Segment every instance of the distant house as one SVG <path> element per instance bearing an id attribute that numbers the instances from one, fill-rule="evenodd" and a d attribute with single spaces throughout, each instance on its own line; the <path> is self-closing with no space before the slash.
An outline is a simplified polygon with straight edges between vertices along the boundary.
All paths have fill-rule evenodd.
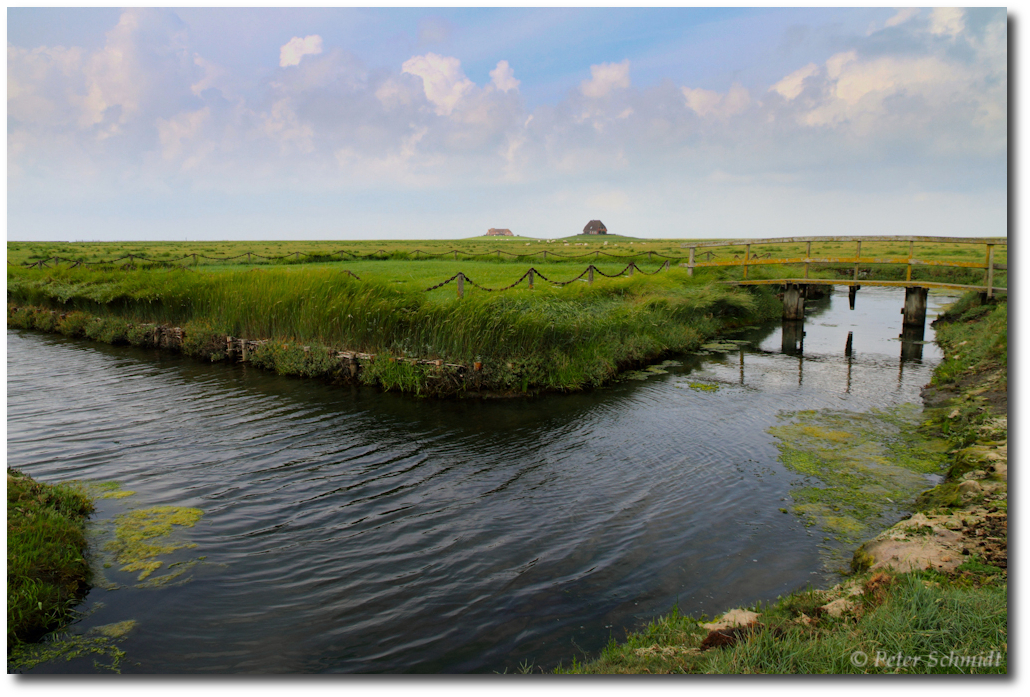
<path id="1" fill-rule="evenodd" d="M 592 220 L 583 228 L 583 234 L 589 234 L 594 235 L 603 234 L 607 234 L 607 229 L 603 223 L 599 220 Z"/>
<path id="2" fill-rule="evenodd" d="M 514 236 L 512 232 L 508 229 L 504 229 L 490 228 L 486 234 L 489 236 Z"/>

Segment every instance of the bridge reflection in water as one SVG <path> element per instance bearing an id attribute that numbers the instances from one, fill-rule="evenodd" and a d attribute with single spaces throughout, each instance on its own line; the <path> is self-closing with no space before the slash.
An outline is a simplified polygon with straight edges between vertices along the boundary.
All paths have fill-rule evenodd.
<path id="1" fill-rule="evenodd" d="M 828 352 L 826 337 L 817 342 L 815 350 L 806 354 L 805 342 L 806 332 L 806 315 L 816 321 L 831 305 L 831 293 L 817 293 L 804 299 L 806 309 L 801 319 L 785 319 L 781 321 L 779 354 L 797 358 L 797 385 L 803 385 L 806 360 L 824 364 L 835 355 L 840 356 L 836 351 Z M 885 315 L 885 325 L 894 317 L 901 319 L 901 333 L 897 336 L 900 346 L 898 363 L 897 384 L 901 385 L 906 364 L 922 364 L 926 334 L 925 301 L 924 296 L 919 299 L 923 311 L 919 313 L 920 322 L 905 321 L 914 319 L 910 316 L 900 317 L 896 314 Z M 853 369 L 860 353 L 884 355 L 872 346 L 861 325 L 857 325 L 857 329 L 848 331 L 843 347 L 843 370 L 844 393 L 851 394 Z M 745 355 L 749 352 L 742 347 L 739 351 L 739 383 L 744 386 L 746 372 Z M 849 288 L 849 310 L 855 310 L 855 293 Z M 776 352 L 774 348 L 766 344 L 763 353 Z M 838 293 L 838 302 L 843 300 L 843 293 Z M 904 306 L 899 314 L 906 315 Z"/>

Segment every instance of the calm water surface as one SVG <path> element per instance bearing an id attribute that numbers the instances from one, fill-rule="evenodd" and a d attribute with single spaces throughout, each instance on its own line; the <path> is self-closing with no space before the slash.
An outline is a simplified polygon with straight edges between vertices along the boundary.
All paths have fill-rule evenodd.
<path id="1" fill-rule="evenodd" d="M 80 629 L 134 618 L 138 625 L 125 641 L 124 672 L 508 672 L 527 662 L 546 668 L 599 648 L 677 604 L 684 613 L 712 613 L 833 579 L 819 552 L 824 538 L 778 510 L 789 500 L 791 475 L 781 466 L 769 428 L 783 411 L 830 408 L 857 411 L 915 401 L 941 355 L 934 345 L 922 345 L 922 358 L 900 359 L 901 289 L 863 289 L 850 312 L 845 289 L 810 305 L 801 348 L 783 340 L 779 323 L 737 335 L 752 341 L 743 350 L 680 358 L 683 365 L 642 381 L 630 380 L 590 393 L 498 401 L 431 401 L 276 376 L 241 365 L 208 365 L 176 356 L 8 329 L 8 463 L 44 481 L 117 480 L 135 496 L 99 501 L 97 519 L 107 520 L 133 506 L 175 505 L 201 508 L 205 516 L 186 536 L 198 547 L 179 552 L 182 559 L 205 556 L 187 584 L 154 589 L 134 588 L 135 575 L 108 569 L 107 576 L 125 587 L 90 591 Z M 34 672 L 92 672 L 91 660 L 42 664 Z M 931 292 L 929 321 L 948 298 Z M 689 389 L 698 380 L 721 383 L 715 392 Z M 851 356 L 844 355 L 849 331 L 853 333 Z"/>

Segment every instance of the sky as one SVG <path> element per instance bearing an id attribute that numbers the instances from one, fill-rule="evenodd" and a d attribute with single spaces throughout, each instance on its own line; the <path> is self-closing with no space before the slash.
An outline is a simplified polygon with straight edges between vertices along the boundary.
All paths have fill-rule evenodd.
<path id="1" fill-rule="evenodd" d="M 7 233 L 9 240 L 391 239 L 472 237 L 498 226 L 527 237 L 552 238 L 578 234 L 590 219 L 602 219 L 610 232 L 647 238 L 734 238 L 800 235 L 914 235 L 1003 236 L 1007 233 L 1008 32 L 1005 9 L 807 8 L 233 9 L 8 8 Z"/>

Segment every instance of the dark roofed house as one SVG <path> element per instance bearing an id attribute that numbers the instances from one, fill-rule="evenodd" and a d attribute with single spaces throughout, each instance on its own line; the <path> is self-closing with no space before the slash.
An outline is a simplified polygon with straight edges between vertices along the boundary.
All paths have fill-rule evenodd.
<path id="1" fill-rule="evenodd" d="M 600 220 L 592 220 L 583 228 L 583 234 L 590 234 L 594 235 L 601 234 L 607 234 L 607 229 Z"/>
<path id="2" fill-rule="evenodd" d="M 489 236 L 514 236 L 512 232 L 508 229 L 502 229 L 490 228 L 486 234 Z"/>

